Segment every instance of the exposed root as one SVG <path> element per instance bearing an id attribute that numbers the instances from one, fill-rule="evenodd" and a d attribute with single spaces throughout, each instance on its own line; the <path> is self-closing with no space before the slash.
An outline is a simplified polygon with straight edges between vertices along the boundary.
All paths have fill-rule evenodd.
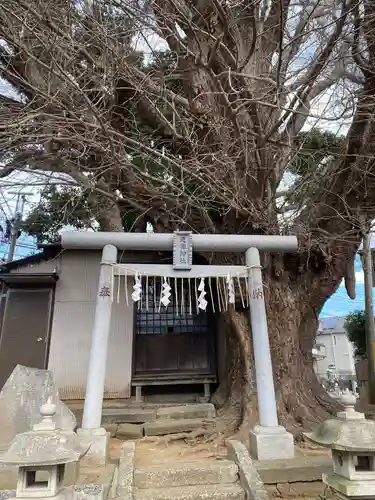
<path id="1" fill-rule="evenodd" d="M 191 432 L 186 432 L 167 435 L 163 436 L 160 440 L 160 443 L 166 446 L 168 446 L 170 443 L 183 440 L 184 441 L 188 444 L 194 444 L 194 440 L 195 441 L 200 437 L 205 435 L 206 431 L 205 429 L 201 428 L 202 429 L 197 429 Z"/>

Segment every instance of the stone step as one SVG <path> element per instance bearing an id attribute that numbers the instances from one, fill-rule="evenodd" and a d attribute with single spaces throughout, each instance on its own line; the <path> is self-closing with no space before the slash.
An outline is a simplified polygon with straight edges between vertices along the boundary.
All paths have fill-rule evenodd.
<path id="1" fill-rule="evenodd" d="M 187 419 L 206 418 L 211 419 L 216 417 L 216 411 L 214 405 L 210 403 L 204 404 L 192 404 L 180 406 L 167 407 L 159 408 L 157 411 L 157 419 Z"/>
<path id="2" fill-rule="evenodd" d="M 110 424 L 133 423 L 135 424 L 142 423 L 147 421 L 151 421 L 156 419 L 157 408 L 150 409 L 142 408 L 103 408 L 102 413 L 102 418 L 101 425 Z M 83 410 L 72 410 L 76 418 L 78 426 L 81 424 L 82 420 Z"/>
<path id="3" fill-rule="evenodd" d="M 104 408 L 102 412 L 102 424 L 106 424 L 115 423 L 119 424 L 122 423 L 142 423 L 155 420 L 156 418 L 156 409 L 152 409 L 118 408 L 120 409 L 112 408 Z"/>
<path id="4" fill-rule="evenodd" d="M 153 436 L 173 434 L 185 432 L 189 432 L 203 427 L 204 423 L 203 419 L 161 419 L 153 421 L 144 423 L 144 432 L 145 436 Z"/>
<path id="5" fill-rule="evenodd" d="M 245 500 L 245 492 L 238 484 L 231 484 L 229 485 L 211 485 L 189 486 L 168 488 L 150 489 L 137 489 L 133 490 L 133 500 Z"/>
<path id="6" fill-rule="evenodd" d="M 201 485 L 206 484 L 235 483 L 238 477 L 238 469 L 235 463 L 227 460 L 198 460 L 194 462 L 167 463 L 137 468 L 134 473 L 134 485 L 138 488 L 142 489 L 151 488 L 164 488 L 178 486 Z"/>
<path id="7" fill-rule="evenodd" d="M 126 423 L 138 424 L 156 420 L 157 419 L 168 420 L 200 419 L 213 419 L 216 415 L 216 411 L 214 405 L 210 403 L 202 403 L 200 404 L 191 404 L 175 406 L 166 406 L 158 407 L 154 405 L 146 408 L 134 407 L 103 408 L 102 415 L 102 425 L 106 425 Z M 76 418 L 78 425 L 81 425 L 83 410 L 74 408 L 73 412 Z"/>

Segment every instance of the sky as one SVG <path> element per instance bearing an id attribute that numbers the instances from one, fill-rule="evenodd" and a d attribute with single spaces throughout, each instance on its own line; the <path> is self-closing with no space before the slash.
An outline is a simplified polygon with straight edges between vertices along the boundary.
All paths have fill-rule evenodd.
<path id="1" fill-rule="evenodd" d="M 36 201 L 34 193 L 35 189 L 31 192 L 22 188 L 18 187 L 16 191 L 9 189 L 4 189 L 1 185 L 0 190 L 0 260 L 7 260 L 9 249 L 9 242 L 3 237 L 6 230 L 6 219 L 10 220 L 14 217 L 16 210 L 18 193 L 24 193 L 26 196 L 26 201 L 23 213 L 23 219 L 33 206 L 33 202 Z M 17 241 L 14 258 L 19 259 L 36 252 L 37 250 L 36 243 L 36 239 L 26 234 L 21 234 Z"/>
<path id="2" fill-rule="evenodd" d="M 355 310 L 363 310 L 365 305 L 364 298 L 364 278 L 361 264 L 359 256 L 357 256 L 355 262 L 356 286 L 356 298 L 352 301 L 348 296 L 344 284 L 344 282 L 342 282 L 336 293 L 326 302 L 321 315 L 322 318 L 336 316 L 344 316 Z"/>

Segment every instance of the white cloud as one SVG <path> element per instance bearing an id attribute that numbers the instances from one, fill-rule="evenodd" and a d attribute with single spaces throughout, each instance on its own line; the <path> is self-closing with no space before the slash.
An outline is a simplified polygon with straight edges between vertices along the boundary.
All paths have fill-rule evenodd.
<path id="1" fill-rule="evenodd" d="M 364 282 L 364 273 L 362 272 L 355 272 L 356 282 L 356 284 L 363 284 Z"/>

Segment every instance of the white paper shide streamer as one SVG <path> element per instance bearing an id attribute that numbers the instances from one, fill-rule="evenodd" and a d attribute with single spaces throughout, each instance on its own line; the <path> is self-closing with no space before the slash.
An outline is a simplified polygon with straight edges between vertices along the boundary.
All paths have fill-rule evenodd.
<path id="1" fill-rule="evenodd" d="M 227 269 L 216 276 L 209 274 L 209 266 L 207 266 L 207 274 L 201 271 L 196 273 L 191 278 L 189 274 L 183 275 L 172 274 L 168 268 L 164 274 L 150 274 L 147 269 L 144 273 L 135 269 L 119 265 L 112 273 L 113 279 L 111 283 L 102 287 L 99 295 L 112 297 L 117 295 L 117 302 L 120 303 L 121 290 L 124 285 L 126 303 L 128 306 L 130 297 L 137 304 L 140 311 L 144 306 L 146 311 L 156 311 L 160 313 L 162 306 L 166 308 L 172 304 L 176 315 L 193 314 L 193 308 L 198 315 L 200 310 L 206 312 L 210 300 L 212 305 L 212 313 L 217 308 L 219 312 L 227 310 L 229 305 L 236 306 L 236 287 L 243 307 L 249 307 L 249 283 L 246 269 L 240 268 L 238 272 L 235 266 L 231 266 L 236 274 L 232 274 L 232 270 Z M 134 278 L 131 296 L 128 296 L 128 278 Z M 115 290 L 115 276 L 118 277 L 117 290 Z M 123 276 L 124 280 L 123 285 L 120 281 Z M 217 293 L 213 295 L 214 286 Z M 159 290 L 159 282 L 161 285 Z"/>
<path id="2" fill-rule="evenodd" d="M 170 304 L 171 288 L 168 283 L 165 277 L 164 276 L 164 281 L 161 288 L 161 303 L 166 307 Z"/>
<path id="3" fill-rule="evenodd" d="M 135 276 L 135 283 L 133 287 L 133 292 L 131 296 L 134 302 L 137 302 L 141 300 L 142 290 L 142 286 L 141 279 L 138 273 Z"/>
<path id="4" fill-rule="evenodd" d="M 199 309 L 206 310 L 208 303 L 206 299 L 205 298 L 206 294 L 205 287 L 205 282 L 204 278 L 201 278 L 200 283 L 198 287 L 198 290 L 200 293 L 198 297 L 198 305 Z"/>
<path id="5" fill-rule="evenodd" d="M 232 277 L 228 274 L 226 279 L 228 292 L 228 302 L 231 304 L 235 304 L 235 297 L 234 282 Z"/>

